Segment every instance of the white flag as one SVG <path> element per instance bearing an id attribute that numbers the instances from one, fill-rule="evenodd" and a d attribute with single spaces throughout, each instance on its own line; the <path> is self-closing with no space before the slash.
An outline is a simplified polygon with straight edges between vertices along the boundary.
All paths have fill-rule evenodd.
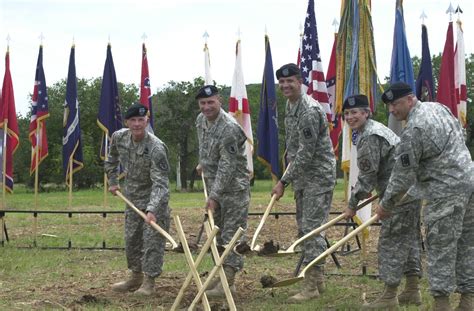
<path id="1" fill-rule="evenodd" d="M 250 110 L 242 68 L 242 57 L 240 40 L 238 40 L 236 46 L 236 58 L 229 104 L 229 112 L 237 121 L 243 129 L 247 137 L 246 147 L 245 151 L 247 158 L 247 167 L 250 173 L 250 177 L 253 177 L 253 137 L 251 123 Z"/>
<path id="2" fill-rule="evenodd" d="M 213 82 L 211 74 L 210 58 L 209 51 L 207 44 L 208 43 L 205 43 L 204 48 L 204 52 L 205 70 L 205 78 L 204 76 L 205 81 L 205 85 L 213 85 Z"/>
<path id="3" fill-rule="evenodd" d="M 359 170 L 357 164 L 357 149 L 356 145 L 358 140 L 358 133 L 350 129 L 346 122 L 344 122 L 343 135 L 342 165 L 344 170 L 349 172 L 349 178 L 346 202 L 349 202 L 350 197 L 352 188 L 354 187 L 357 181 Z M 372 204 L 368 204 L 357 212 L 354 220 L 359 224 L 360 224 L 368 220 L 371 216 Z M 365 238 L 368 238 L 369 231 L 370 227 L 368 227 L 363 231 Z M 359 204 L 360 204 L 364 201 L 360 201 Z"/>
<path id="4" fill-rule="evenodd" d="M 454 60 L 455 64 L 454 68 L 455 82 L 455 90 L 457 106 L 458 116 L 457 116 L 463 127 L 466 127 L 467 123 L 467 109 L 466 105 L 467 97 L 466 76 L 465 65 L 465 54 L 462 24 L 461 20 L 457 20 L 457 41 L 455 51 Z"/>

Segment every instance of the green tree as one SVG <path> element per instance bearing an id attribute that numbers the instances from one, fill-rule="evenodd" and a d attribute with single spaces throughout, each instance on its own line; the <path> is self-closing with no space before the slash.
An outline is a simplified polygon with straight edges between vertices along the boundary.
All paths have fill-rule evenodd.
<path id="1" fill-rule="evenodd" d="M 195 125 L 195 120 L 199 112 L 199 108 L 195 99 L 195 95 L 204 82 L 202 78 L 197 78 L 192 82 L 179 82 L 171 81 L 153 97 L 157 103 L 157 110 L 155 133 L 169 147 L 169 160 L 172 167 L 176 167 L 177 162 L 180 161 L 180 176 L 183 190 L 188 188 L 188 182 L 191 178 L 190 174 L 196 166 L 198 162 L 198 146 Z M 172 170 L 170 178 L 175 179 L 177 174 Z"/>
<path id="2" fill-rule="evenodd" d="M 96 122 L 100 98 L 102 78 L 94 79 L 78 79 L 78 95 L 84 168 L 74 175 L 74 184 L 80 188 L 91 187 L 102 181 L 103 177 L 103 164 L 99 156 L 102 133 Z M 46 119 L 46 125 L 48 140 L 49 156 L 40 164 L 39 175 L 40 183 L 63 183 L 65 179 L 62 167 L 62 148 L 63 120 L 66 85 L 66 80 L 61 80 L 48 88 L 48 101 L 50 117 Z M 29 171 L 31 152 L 31 145 L 28 139 L 29 120 L 31 116 L 29 112 L 26 117 L 20 117 L 19 122 L 21 142 L 14 162 L 17 181 L 25 183 L 31 186 L 34 182 L 34 175 L 29 177 Z M 119 95 L 122 112 L 133 102 L 138 101 L 138 88 L 134 85 L 125 85 L 119 82 Z"/>

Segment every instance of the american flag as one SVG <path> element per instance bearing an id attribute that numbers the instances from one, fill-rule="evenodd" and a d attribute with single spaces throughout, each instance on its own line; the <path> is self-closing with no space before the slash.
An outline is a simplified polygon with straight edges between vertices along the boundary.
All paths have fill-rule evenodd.
<path id="1" fill-rule="evenodd" d="M 332 114 L 329 102 L 325 78 L 321 60 L 318 38 L 316 20 L 314 10 L 314 0 L 309 0 L 304 27 L 304 32 L 301 39 L 301 48 L 300 59 L 297 61 L 300 67 L 303 80 L 303 90 L 309 95 L 320 103 L 328 116 L 328 120 L 331 121 L 331 114 Z"/>
<path id="2" fill-rule="evenodd" d="M 48 154 L 48 145 L 46 131 L 45 119 L 49 117 L 48 106 L 48 100 L 45 76 L 43 68 L 43 47 L 40 45 L 36 71 L 34 89 L 32 99 L 31 116 L 29 128 L 29 137 L 32 147 L 31 159 L 30 174 L 34 173 L 38 166 Z"/>

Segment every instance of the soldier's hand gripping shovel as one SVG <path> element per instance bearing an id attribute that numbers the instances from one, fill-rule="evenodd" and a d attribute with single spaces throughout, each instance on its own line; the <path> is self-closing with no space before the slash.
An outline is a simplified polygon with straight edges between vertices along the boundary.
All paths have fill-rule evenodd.
<path id="1" fill-rule="evenodd" d="M 267 256 L 276 257 L 282 257 L 288 255 L 295 254 L 295 248 L 300 244 L 309 238 L 320 233 L 325 230 L 337 223 L 343 219 L 344 219 L 344 213 L 343 213 L 330 221 L 315 229 L 298 239 L 285 250 L 281 251 L 281 250 L 276 253 L 267 254 Z M 374 195 L 357 206 L 356 211 L 364 207 L 372 202 L 378 198 L 378 195 Z"/>
<path id="2" fill-rule="evenodd" d="M 177 249 L 178 245 L 170 235 L 163 229 L 157 224 L 154 222 L 150 222 L 150 225 L 163 236 L 171 243 L 172 247 L 172 249 Z M 116 195 L 120 198 L 130 207 L 145 220 L 147 219 L 146 214 L 139 209 L 129 200 L 119 191 L 116 191 Z"/>
<path id="3" fill-rule="evenodd" d="M 287 279 L 283 280 L 273 283 L 270 287 L 282 287 L 291 285 L 300 281 L 304 279 L 306 271 L 320 261 L 333 252 L 350 239 L 356 235 L 361 231 L 372 224 L 378 220 L 379 215 L 374 215 L 368 220 L 359 226 L 350 233 L 336 243 L 317 257 L 304 268 L 297 277 Z"/>

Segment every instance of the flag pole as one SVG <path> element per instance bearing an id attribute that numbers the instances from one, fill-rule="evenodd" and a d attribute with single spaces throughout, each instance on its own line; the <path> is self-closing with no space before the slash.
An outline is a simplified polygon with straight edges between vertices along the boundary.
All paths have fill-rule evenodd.
<path id="1" fill-rule="evenodd" d="M 8 119 L 5 119 L 4 124 L 3 134 L 2 159 L 2 210 L 6 210 L 6 156 L 7 150 L 6 151 L 7 142 L 6 144 L 7 135 L 8 123 Z M 5 216 L 3 216 L 2 215 L 0 224 L 1 238 L 1 243 L 3 246 L 5 239 L 5 234 L 4 230 L 5 226 Z"/>
<path id="2" fill-rule="evenodd" d="M 5 120 L 4 123 L 3 135 L 2 158 L 2 183 L 3 187 L 2 192 L 2 208 L 6 210 L 6 157 L 7 149 L 6 151 L 7 145 L 7 138 L 8 120 Z"/>
<path id="3" fill-rule="evenodd" d="M 107 207 L 108 203 L 107 197 L 108 187 L 107 175 L 104 171 L 104 194 L 103 205 L 104 211 Z M 103 217 L 102 236 L 102 245 L 104 249 L 106 248 L 106 244 L 105 240 L 106 234 L 106 220 L 105 216 Z M 104 152 L 105 162 L 108 158 L 108 136 L 106 133 L 105 140 L 105 148 Z"/>
<path id="4" fill-rule="evenodd" d="M 41 123 L 36 118 L 36 136 L 35 157 L 35 176 L 34 189 L 35 203 L 34 207 L 36 211 L 38 204 L 38 182 L 39 176 L 38 172 L 39 164 L 39 151 L 40 153 L 39 146 L 39 139 L 40 129 Z"/>
<path id="5" fill-rule="evenodd" d="M 34 198 L 35 203 L 34 207 L 34 210 L 37 211 L 38 209 L 38 198 L 39 176 L 39 154 L 40 150 L 39 145 L 39 137 L 41 128 L 41 123 L 37 117 L 36 122 L 36 136 L 35 157 L 35 165 Z M 34 237 L 33 243 L 36 248 L 37 240 L 37 215 L 35 212 L 34 216 L 33 233 L 33 239 Z"/>
<path id="6" fill-rule="evenodd" d="M 103 207 L 106 208 L 108 204 L 107 199 L 108 186 L 107 176 L 105 172 L 104 173 L 104 192 L 103 203 Z M 108 159 L 108 133 L 105 133 L 105 142 L 104 157 L 104 161 L 107 161 Z"/>
<path id="7" fill-rule="evenodd" d="M 68 210 L 71 211 L 72 209 L 72 198 L 73 178 L 73 154 L 72 154 L 69 159 L 69 164 L 68 162 L 69 170 L 68 169 L 69 177 L 69 182 L 68 201 Z M 72 226 L 72 215 L 70 212 L 69 217 L 69 223 L 68 246 L 69 250 L 72 246 L 71 238 Z"/>

